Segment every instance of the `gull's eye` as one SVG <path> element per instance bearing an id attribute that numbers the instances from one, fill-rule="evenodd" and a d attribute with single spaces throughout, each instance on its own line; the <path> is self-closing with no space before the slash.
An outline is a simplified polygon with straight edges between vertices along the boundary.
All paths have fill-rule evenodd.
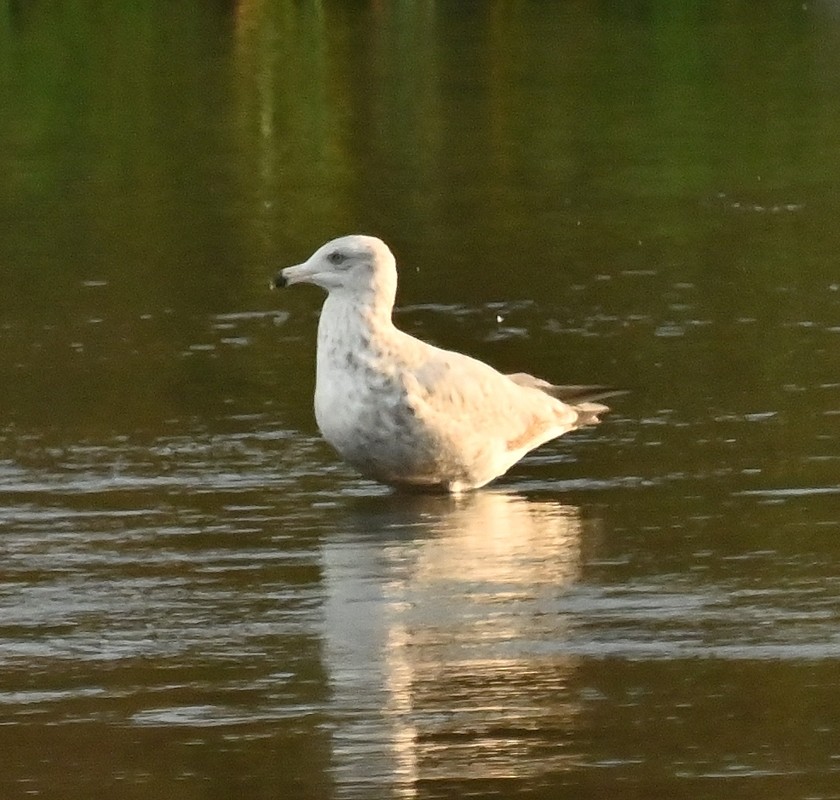
<path id="1" fill-rule="evenodd" d="M 334 265 L 339 265 L 345 262 L 346 259 L 346 255 L 340 251 L 333 251 L 327 257 L 329 262 Z"/>

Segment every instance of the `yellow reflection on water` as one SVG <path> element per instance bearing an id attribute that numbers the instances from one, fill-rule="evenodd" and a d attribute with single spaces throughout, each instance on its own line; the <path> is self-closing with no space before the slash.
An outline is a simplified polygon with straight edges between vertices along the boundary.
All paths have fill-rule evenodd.
<path id="1" fill-rule="evenodd" d="M 564 618 L 556 609 L 556 598 L 579 577 L 581 521 L 577 508 L 552 502 L 536 502 L 504 493 L 482 492 L 458 498 L 392 496 L 363 502 L 348 519 L 348 530 L 339 531 L 322 547 L 327 597 L 325 608 L 325 654 L 339 725 L 334 736 L 335 769 L 341 783 L 397 783 L 401 796 L 414 796 L 418 781 L 514 776 L 519 777 L 562 768 L 568 758 L 554 737 L 566 738 L 577 709 L 565 690 L 575 659 L 562 653 Z"/>

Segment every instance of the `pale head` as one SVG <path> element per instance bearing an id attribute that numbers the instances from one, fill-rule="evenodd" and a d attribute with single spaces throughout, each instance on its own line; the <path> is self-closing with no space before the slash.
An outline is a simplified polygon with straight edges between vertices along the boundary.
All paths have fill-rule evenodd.
<path id="1" fill-rule="evenodd" d="M 396 289 L 396 272 L 395 259 L 387 245 L 378 238 L 364 235 L 348 235 L 333 240 L 320 247 L 303 263 L 283 269 L 277 275 L 274 285 L 278 287 L 288 286 L 298 283 L 312 283 L 332 294 L 340 294 L 358 298 L 370 295 L 392 304 Z"/>

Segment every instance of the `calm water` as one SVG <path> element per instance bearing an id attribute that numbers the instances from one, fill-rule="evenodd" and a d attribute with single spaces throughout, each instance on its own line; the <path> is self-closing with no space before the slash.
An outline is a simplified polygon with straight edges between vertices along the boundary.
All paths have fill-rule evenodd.
<path id="1" fill-rule="evenodd" d="M 673 798 L 840 798 L 840 228 L 840 7 L 836 3 L 644 2 L 369 2 L 61 3 L 0 3 L 0 754 L 1 797 L 112 798 Z M 400 496 L 357 477 L 319 440 L 311 410 L 317 290 L 268 294 L 268 277 L 333 236 L 354 230 L 382 235 L 402 263 L 399 325 L 431 341 L 562 382 L 601 382 L 630 388 L 604 423 L 543 447 L 487 490 L 462 498 Z"/>

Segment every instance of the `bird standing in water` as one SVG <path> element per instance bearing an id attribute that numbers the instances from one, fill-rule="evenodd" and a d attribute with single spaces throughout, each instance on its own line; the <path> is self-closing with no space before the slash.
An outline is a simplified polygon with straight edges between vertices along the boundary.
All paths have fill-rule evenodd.
<path id="1" fill-rule="evenodd" d="M 392 320 L 397 284 L 396 260 L 384 242 L 374 237 L 352 234 L 327 242 L 302 264 L 281 269 L 272 285 L 278 287 L 308 282 L 327 290 L 318 325 L 315 414 L 319 430 L 340 456 L 366 476 L 396 487 L 456 493 L 480 487 L 501 475 L 533 448 L 579 427 L 599 422 L 598 415 L 610 409 L 596 401 L 617 393 L 602 386 L 556 386 L 524 373 L 506 375 L 467 355 L 435 347 L 398 329 Z"/>

